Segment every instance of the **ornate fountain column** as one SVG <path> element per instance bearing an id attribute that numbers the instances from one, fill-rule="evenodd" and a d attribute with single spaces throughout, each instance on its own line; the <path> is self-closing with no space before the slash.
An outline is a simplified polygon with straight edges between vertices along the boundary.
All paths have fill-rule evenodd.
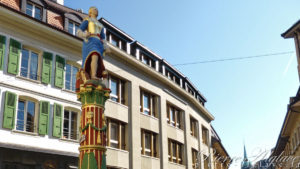
<path id="1" fill-rule="evenodd" d="M 82 54 L 82 67 L 76 75 L 76 91 L 78 100 L 82 102 L 82 111 L 80 121 L 80 145 L 79 149 L 80 153 L 79 160 L 79 169 L 106 169 L 106 128 L 107 128 L 105 120 L 104 107 L 106 101 L 110 95 L 110 90 L 101 82 L 107 80 L 107 73 L 103 62 L 103 58 L 106 50 L 105 46 L 106 40 L 105 42 L 104 26 L 97 20 L 98 10 L 96 7 L 91 7 L 88 13 L 89 17 L 85 18 L 77 30 L 76 34 L 83 39 Z"/>
<path id="2" fill-rule="evenodd" d="M 80 121 L 80 134 L 81 132 L 80 141 L 80 145 L 79 149 L 80 153 L 79 158 L 79 169 L 106 169 L 106 127 L 107 129 L 105 118 L 104 109 L 105 101 L 109 98 L 110 90 L 103 84 L 98 80 L 90 80 L 85 83 L 80 85 L 80 89 L 77 89 L 77 95 L 78 99 L 82 104 L 82 111 Z"/>

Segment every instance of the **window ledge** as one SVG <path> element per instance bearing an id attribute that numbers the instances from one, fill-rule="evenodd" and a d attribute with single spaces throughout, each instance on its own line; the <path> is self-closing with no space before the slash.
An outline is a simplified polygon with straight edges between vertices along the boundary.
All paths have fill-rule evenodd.
<path id="1" fill-rule="evenodd" d="M 33 82 L 31 83 L 41 84 L 41 81 L 37 80 L 33 80 L 29 78 L 24 77 L 19 75 L 17 75 L 16 78 L 28 81 Z"/>
<path id="2" fill-rule="evenodd" d="M 190 135 L 192 138 L 198 140 L 198 136 Z"/>
<path id="3" fill-rule="evenodd" d="M 118 151 L 126 153 L 130 153 L 126 150 L 124 150 L 111 147 L 107 146 L 105 147 L 108 149 Z"/>
<path id="4" fill-rule="evenodd" d="M 108 101 L 121 106 L 128 109 L 128 106 L 115 101 L 114 101 L 110 99 L 106 100 Z"/>
<path id="5" fill-rule="evenodd" d="M 76 94 L 76 92 L 71 90 L 63 89 L 62 90 L 62 91 L 73 94 Z"/>
<path id="6" fill-rule="evenodd" d="M 176 127 L 168 123 L 167 122 L 168 126 L 169 126 L 183 132 L 183 129 Z"/>
<path id="7" fill-rule="evenodd" d="M 35 136 L 39 136 L 38 133 L 27 132 L 25 131 L 15 130 L 15 129 L 11 131 L 14 133 L 18 133 L 28 135 Z"/>
<path id="8" fill-rule="evenodd" d="M 202 141 L 202 145 L 204 145 L 208 147 L 209 147 L 208 144 L 207 144 Z"/>
<path id="9" fill-rule="evenodd" d="M 157 120 L 159 119 L 155 117 L 150 115 L 145 114 L 142 112 L 140 112 L 141 114 L 145 116 L 153 119 Z"/>
<path id="10" fill-rule="evenodd" d="M 169 161 L 167 161 L 171 164 L 176 165 L 182 167 L 186 167 L 184 166 L 186 165 L 177 163 Z"/>
<path id="11" fill-rule="evenodd" d="M 79 140 L 75 140 L 62 138 L 59 138 L 60 141 L 71 142 L 75 143 L 79 143 Z"/>
<path id="12" fill-rule="evenodd" d="M 141 154 L 142 157 L 148 158 L 156 160 L 160 160 L 159 157 L 154 157 Z"/>

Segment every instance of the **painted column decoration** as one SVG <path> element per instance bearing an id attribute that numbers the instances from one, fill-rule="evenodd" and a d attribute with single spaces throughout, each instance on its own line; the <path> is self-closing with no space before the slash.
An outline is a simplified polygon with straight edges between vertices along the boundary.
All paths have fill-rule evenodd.
<path id="1" fill-rule="evenodd" d="M 80 150 L 79 163 L 80 169 L 106 169 L 106 128 L 107 130 L 106 120 L 104 112 L 104 106 L 107 99 L 109 98 L 110 90 L 106 88 L 104 84 L 95 82 L 94 80 L 94 84 L 85 84 L 80 86 L 80 90 L 77 93 L 78 98 L 82 104 L 82 111 L 80 121 L 80 134 L 81 132 L 80 141 L 80 145 L 79 152 Z"/>

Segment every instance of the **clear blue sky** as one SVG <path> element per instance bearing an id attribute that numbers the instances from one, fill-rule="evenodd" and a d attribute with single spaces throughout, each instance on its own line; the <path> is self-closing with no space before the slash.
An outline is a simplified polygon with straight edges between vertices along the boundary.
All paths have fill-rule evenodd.
<path id="1" fill-rule="evenodd" d="M 205 1 L 200 0 L 97 0 L 65 0 L 65 5 L 76 9 L 81 8 L 87 13 L 89 6 L 98 6 L 100 15 L 154 51 L 172 64 L 223 58 L 240 57 L 289 51 L 295 51 L 294 41 L 290 39 L 282 39 L 281 34 L 300 19 L 299 0 L 251 0 L 246 1 L 230 0 Z M 201 64 L 176 67 L 192 81 L 208 100 L 206 107 L 217 118 L 212 123 L 220 136 L 224 145 L 231 157 L 243 156 L 243 141 L 245 141 L 249 157 L 256 147 L 270 149 L 275 146 L 286 113 L 289 97 L 295 95 L 299 85 L 297 72 L 296 53 L 284 55 L 236 61 Z M 233 164 L 232 168 L 239 168 L 239 166 Z"/>

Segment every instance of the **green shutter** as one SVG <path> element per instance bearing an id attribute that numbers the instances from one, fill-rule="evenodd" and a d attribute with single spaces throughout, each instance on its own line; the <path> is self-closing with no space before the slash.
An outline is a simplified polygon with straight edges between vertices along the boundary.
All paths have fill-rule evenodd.
<path id="1" fill-rule="evenodd" d="M 3 63 L 5 55 L 5 47 L 6 37 L 5 36 L 1 36 L 0 34 L 0 70 L 3 70 Z"/>
<path id="2" fill-rule="evenodd" d="M 44 135 L 48 134 L 48 118 L 50 111 L 50 103 L 45 101 L 40 101 L 40 105 L 39 122 L 39 134 Z"/>
<path id="3" fill-rule="evenodd" d="M 62 105 L 56 104 L 54 104 L 54 108 L 53 121 L 53 136 L 56 137 L 60 138 L 61 136 L 62 120 Z"/>
<path id="4" fill-rule="evenodd" d="M 10 39 L 9 51 L 8 64 L 8 73 L 14 74 L 17 75 L 18 73 L 19 62 L 19 58 L 21 50 L 21 43 L 13 39 Z"/>
<path id="5" fill-rule="evenodd" d="M 43 60 L 42 75 L 42 82 L 48 84 L 51 82 L 51 78 L 52 66 L 52 57 L 53 57 L 51 53 L 47 52 L 44 52 L 43 56 Z"/>
<path id="6" fill-rule="evenodd" d="M 5 94 L 5 102 L 4 106 L 3 121 L 3 128 L 12 129 L 13 129 L 16 109 L 16 101 L 17 97 L 15 93 L 9 92 L 7 91 Z"/>
<path id="7" fill-rule="evenodd" d="M 56 55 L 55 73 L 55 86 L 61 88 L 63 88 L 64 80 L 64 70 L 65 62 L 64 58 L 60 57 L 61 56 Z"/>

